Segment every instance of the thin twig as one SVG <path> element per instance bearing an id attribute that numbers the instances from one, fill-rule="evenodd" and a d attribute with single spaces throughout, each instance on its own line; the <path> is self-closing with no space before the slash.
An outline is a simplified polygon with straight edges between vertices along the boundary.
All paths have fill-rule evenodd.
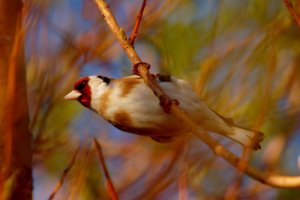
<path id="1" fill-rule="evenodd" d="M 185 125 L 189 127 L 191 131 L 207 145 L 208 145 L 215 154 L 222 157 L 236 168 L 240 162 L 243 163 L 241 159 L 234 154 L 229 151 L 223 146 L 214 139 L 201 127 L 191 120 L 189 118 L 178 106 L 174 100 L 167 96 L 165 92 L 161 89 L 157 83 L 153 78 L 153 76 L 149 73 L 147 64 L 143 63 L 140 58 L 127 39 L 122 30 L 117 23 L 107 4 L 104 0 L 94 0 L 103 16 L 106 22 L 111 30 L 118 40 L 120 44 L 133 64 L 137 66 L 137 70 L 139 74 L 144 80 L 147 85 L 151 88 L 158 97 L 162 103 L 161 104 L 164 110 L 169 112 L 180 119 Z M 283 188 L 300 188 L 300 176 L 288 176 L 272 175 L 261 171 L 246 164 L 245 173 L 251 177 L 256 180 L 274 187 Z"/>
<path id="2" fill-rule="evenodd" d="M 300 27 L 300 18 L 297 13 L 294 9 L 294 7 L 292 3 L 291 4 L 290 0 L 283 0 L 287 8 L 294 20 L 296 22 L 299 27 Z"/>
<path id="3" fill-rule="evenodd" d="M 189 140 L 182 140 L 183 144 L 180 144 L 183 146 L 183 150 L 179 153 L 181 153 L 181 157 L 179 165 L 179 169 L 178 186 L 178 200 L 187 200 L 188 198 L 188 187 L 187 180 L 188 172 L 187 174 L 188 168 L 188 164 L 187 160 L 188 156 L 189 148 L 190 145 Z"/>
<path id="4" fill-rule="evenodd" d="M 66 196 L 68 200 L 79 199 L 79 197 L 81 193 L 82 190 L 86 184 L 87 179 L 90 171 L 86 170 L 90 164 L 91 160 L 92 152 L 91 148 L 88 146 L 86 145 L 89 145 L 89 141 L 88 143 L 85 143 L 85 146 L 82 152 L 80 158 L 81 156 L 80 162 L 78 162 L 77 170 L 78 169 L 79 169 L 74 177 L 73 175 L 72 178 L 69 182 L 69 183 L 72 187 L 67 191 Z M 86 131 L 85 134 L 87 133 Z"/>
<path id="5" fill-rule="evenodd" d="M 63 173 L 58 183 L 57 183 L 55 188 L 49 197 L 48 200 L 50 200 L 54 199 L 55 196 L 59 190 L 62 186 L 66 177 L 71 169 L 74 165 L 75 162 L 80 149 L 80 145 L 79 145 L 72 158 L 69 165 L 68 166 L 63 172 Z"/>
<path id="6" fill-rule="evenodd" d="M 178 156 L 184 149 L 185 145 L 183 145 L 184 141 L 185 140 L 181 140 L 173 149 L 172 155 L 169 156 L 170 159 L 166 165 L 162 170 L 160 170 L 158 174 L 154 176 L 153 177 L 148 183 L 146 187 L 142 193 L 137 196 L 134 200 L 147 199 L 145 200 L 154 199 L 155 195 L 159 193 L 165 185 L 168 185 L 170 179 L 168 178 L 171 173 L 174 169 L 174 167 L 178 161 Z"/>
<path id="7" fill-rule="evenodd" d="M 187 174 L 186 169 L 183 169 L 179 176 L 178 185 L 178 199 L 181 200 L 186 200 L 188 199 L 187 190 Z"/>
<path id="8" fill-rule="evenodd" d="M 143 2 L 140 10 L 135 23 L 133 31 L 131 34 L 130 38 L 129 39 L 130 44 L 133 46 L 134 46 L 134 43 L 137 36 L 139 27 L 142 19 L 143 14 L 147 1 L 148 0 L 143 0 Z"/>
<path id="9" fill-rule="evenodd" d="M 237 167 L 239 169 L 236 176 L 235 180 L 233 184 L 226 193 L 225 200 L 234 200 L 238 198 L 238 196 L 240 189 L 242 185 L 243 175 L 244 172 L 246 167 L 245 163 L 248 163 L 250 158 L 251 153 L 251 149 L 249 148 L 244 148 L 243 151 L 241 158 L 246 162 L 244 163 L 239 163 Z M 254 130 L 259 130 L 263 124 L 267 115 L 267 114 L 270 110 L 272 91 L 272 83 L 271 79 L 266 79 L 265 82 L 266 82 L 264 90 L 265 92 L 261 100 L 260 109 L 260 111 L 256 118 L 256 119 L 252 128 Z M 276 66 L 276 55 L 274 51 L 272 51 L 267 69 L 270 77 L 274 75 L 274 66 Z"/>
<path id="10" fill-rule="evenodd" d="M 229 187 L 225 195 L 224 200 L 236 200 L 238 197 L 239 192 L 242 185 L 243 175 L 244 172 L 246 168 L 246 164 L 248 164 L 250 158 L 251 150 L 249 147 L 248 148 L 244 148 L 243 151 L 240 161 L 237 166 L 237 171 L 233 184 L 229 186 Z M 240 162 L 243 160 L 244 160 L 244 162 Z"/>
<path id="11" fill-rule="evenodd" d="M 94 138 L 94 142 L 97 150 L 100 162 L 101 167 L 104 173 L 106 181 L 106 186 L 109 194 L 112 200 L 119 200 L 118 195 L 115 189 L 109 173 L 107 167 L 102 150 L 102 149 L 99 143 L 96 138 Z"/>

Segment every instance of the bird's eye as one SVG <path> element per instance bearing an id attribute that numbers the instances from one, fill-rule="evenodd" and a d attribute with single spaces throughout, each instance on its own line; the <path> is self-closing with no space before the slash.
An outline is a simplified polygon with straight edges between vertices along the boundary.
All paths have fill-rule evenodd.
<path id="1" fill-rule="evenodd" d="M 76 86 L 78 87 L 74 88 L 79 91 L 84 89 L 84 88 L 87 83 L 87 81 L 85 80 L 83 81 Z"/>

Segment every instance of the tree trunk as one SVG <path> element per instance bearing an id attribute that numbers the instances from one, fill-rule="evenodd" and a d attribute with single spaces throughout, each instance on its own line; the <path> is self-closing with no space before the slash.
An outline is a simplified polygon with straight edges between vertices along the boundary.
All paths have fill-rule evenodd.
<path id="1" fill-rule="evenodd" d="M 0 145 L 0 161 L 1 165 L 0 188 L 0 199 L 21 199 L 23 200 L 32 199 L 32 162 L 31 139 L 31 135 L 29 131 L 29 118 L 27 94 L 26 81 L 26 76 L 24 56 L 24 45 L 23 38 L 24 34 L 22 28 L 22 0 L 0 0 Z"/>

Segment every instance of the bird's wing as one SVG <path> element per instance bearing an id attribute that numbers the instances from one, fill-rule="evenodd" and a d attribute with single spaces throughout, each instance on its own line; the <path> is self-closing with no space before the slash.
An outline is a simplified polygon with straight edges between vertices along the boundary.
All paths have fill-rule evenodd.
<path id="1" fill-rule="evenodd" d="M 214 132 L 225 135 L 231 132 L 231 124 L 233 124 L 233 120 L 229 118 L 226 118 L 214 111 L 202 100 L 197 96 L 192 87 L 189 83 L 183 80 L 172 77 L 170 82 L 160 82 L 160 85 L 164 90 L 170 97 L 179 101 L 179 107 L 183 109 L 187 113 L 190 118 L 205 129 L 205 130 Z"/>

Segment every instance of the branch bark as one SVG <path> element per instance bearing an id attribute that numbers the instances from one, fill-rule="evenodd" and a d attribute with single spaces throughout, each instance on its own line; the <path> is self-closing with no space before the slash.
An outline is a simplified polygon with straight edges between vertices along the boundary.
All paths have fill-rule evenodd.
<path id="1" fill-rule="evenodd" d="M 245 173 L 252 178 L 260 182 L 274 187 L 283 188 L 300 188 L 300 176 L 288 176 L 274 175 L 259 171 L 259 170 L 249 165 L 244 161 L 228 150 L 215 140 L 204 130 L 191 120 L 188 117 L 177 105 L 176 101 L 167 96 L 165 92 L 161 89 L 155 80 L 151 77 L 154 77 L 149 73 L 147 64 L 143 63 L 141 59 L 136 52 L 133 47 L 128 41 L 124 33 L 117 23 L 112 13 L 109 8 L 108 4 L 103 0 L 94 0 L 103 16 L 106 22 L 113 33 L 117 39 L 127 55 L 133 64 L 137 66 L 137 70 L 139 74 L 144 80 L 146 84 L 150 87 L 162 102 L 168 102 L 166 103 L 161 103 L 164 110 L 169 112 L 180 119 L 183 123 L 190 127 L 191 131 L 207 145 L 215 154 L 220 156 L 239 170 L 238 166 L 242 163 L 246 165 L 244 173 Z"/>

